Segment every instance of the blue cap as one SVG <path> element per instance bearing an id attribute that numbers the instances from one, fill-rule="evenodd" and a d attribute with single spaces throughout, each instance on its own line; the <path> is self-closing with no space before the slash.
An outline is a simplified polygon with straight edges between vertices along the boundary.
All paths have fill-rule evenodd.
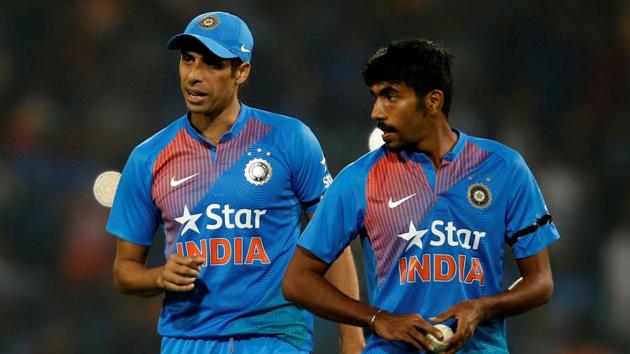
<path id="1" fill-rule="evenodd" d="M 197 16 L 190 22 L 183 33 L 173 36 L 168 42 L 168 48 L 173 49 L 181 49 L 183 44 L 187 39 L 194 38 L 201 42 L 213 53 L 222 58 L 240 58 L 243 62 L 247 62 L 251 61 L 253 46 L 253 38 L 249 29 L 243 20 L 236 16 L 226 12 L 209 12 Z"/>

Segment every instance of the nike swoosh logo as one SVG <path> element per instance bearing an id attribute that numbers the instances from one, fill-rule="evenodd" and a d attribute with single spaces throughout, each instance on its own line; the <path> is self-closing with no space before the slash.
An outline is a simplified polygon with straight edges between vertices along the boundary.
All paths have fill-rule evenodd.
<path id="1" fill-rule="evenodd" d="M 388 203 L 388 207 L 393 209 L 394 208 L 395 208 L 403 203 L 414 196 L 415 196 L 416 193 L 401 199 L 395 202 L 392 201 L 391 196 Z"/>
<path id="2" fill-rule="evenodd" d="M 170 181 L 170 185 L 171 187 L 175 187 L 193 178 L 199 174 L 197 172 L 196 174 L 192 175 L 189 176 L 179 180 L 176 180 L 175 177 L 172 177 Z"/>
<path id="3" fill-rule="evenodd" d="M 246 49 L 243 44 L 240 49 L 242 52 L 247 53 L 251 53 L 251 50 Z"/>

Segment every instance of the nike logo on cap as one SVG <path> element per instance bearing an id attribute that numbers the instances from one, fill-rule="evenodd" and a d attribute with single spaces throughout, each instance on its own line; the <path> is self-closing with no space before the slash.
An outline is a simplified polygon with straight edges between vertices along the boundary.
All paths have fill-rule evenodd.
<path id="1" fill-rule="evenodd" d="M 197 173 L 192 175 L 191 175 L 182 179 L 176 180 L 174 176 L 172 177 L 170 181 L 170 185 L 171 187 L 175 187 L 193 178 L 199 174 Z"/>
<path id="2" fill-rule="evenodd" d="M 388 207 L 392 209 L 395 208 L 403 203 L 414 196 L 415 196 L 416 193 L 401 199 L 395 202 L 392 201 L 391 196 L 388 203 Z"/>
<path id="3" fill-rule="evenodd" d="M 251 53 L 251 50 L 246 49 L 243 44 L 240 49 L 242 52 L 247 53 Z"/>

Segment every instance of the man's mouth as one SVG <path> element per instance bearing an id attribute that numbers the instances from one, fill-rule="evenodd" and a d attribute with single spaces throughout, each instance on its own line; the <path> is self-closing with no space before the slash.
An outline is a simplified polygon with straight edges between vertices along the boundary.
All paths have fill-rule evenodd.
<path id="1" fill-rule="evenodd" d="M 394 138 L 394 134 L 398 131 L 393 127 L 382 123 L 378 123 L 377 126 L 382 132 L 381 138 L 384 142 L 388 143 L 392 141 Z"/>
<path id="2" fill-rule="evenodd" d="M 388 142 L 392 136 L 393 132 L 386 132 L 384 131 L 382 135 L 382 137 L 383 141 Z"/>
<path id="3" fill-rule="evenodd" d="M 188 101 L 192 103 L 204 103 L 208 95 L 206 93 L 200 92 L 198 91 L 186 90 L 187 98 Z"/>

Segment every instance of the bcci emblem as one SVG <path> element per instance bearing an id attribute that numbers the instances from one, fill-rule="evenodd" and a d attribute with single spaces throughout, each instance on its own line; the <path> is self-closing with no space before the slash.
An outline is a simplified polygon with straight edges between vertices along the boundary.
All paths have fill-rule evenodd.
<path id="1" fill-rule="evenodd" d="M 470 203 L 473 207 L 481 209 L 485 208 L 489 206 L 492 200 L 492 194 L 487 186 L 481 183 L 472 184 L 468 189 L 467 193 L 468 199 Z"/>
<path id="2" fill-rule="evenodd" d="M 244 173 L 247 181 L 255 185 L 262 185 L 268 182 L 272 175 L 272 168 L 270 164 L 266 160 L 258 158 L 254 158 L 248 162 L 245 168 Z"/>
<path id="3" fill-rule="evenodd" d="M 219 24 L 219 20 L 217 16 L 213 15 L 210 15 L 200 20 L 199 25 L 201 28 L 209 30 L 212 29 L 216 28 Z"/>

